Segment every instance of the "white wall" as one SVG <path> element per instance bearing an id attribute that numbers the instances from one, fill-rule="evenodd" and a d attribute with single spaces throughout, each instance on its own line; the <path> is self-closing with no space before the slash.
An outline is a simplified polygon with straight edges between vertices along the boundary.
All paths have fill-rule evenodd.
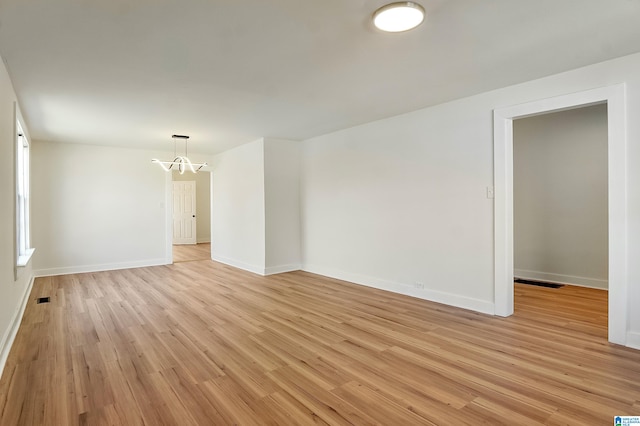
<path id="1" fill-rule="evenodd" d="M 31 262 L 26 267 L 13 269 L 16 261 L 15 248 L 16 235 L 15 214 L 16 205 L 15 182 L 15 114 L 14 110 L 17 100 L 11 81 L 3 62 L 0 57 L 0 193 L 2 201 L 0 205 L 0 376 L 4 367 L 13 338 L 17 331 L 25 303 L 31 288 L 33 276 Z M 27 134 L 29 129 L 24 129 Z"/>
<path id="2" fill-rule="evenodd" d="M 264 274 L 265 264 L 264 156 L 264 140 L 260 139 L 225 152 L 214 157 L 211 168 L 213 175 L 212 203 L 213 207 L 211 236 L 212 244 L 212 259 L 260 274 Z"/>
<path id="3" fill-rule="evenodd" d="M 368 124 L 306 141 L 303 150 L 303 174 L 302 195 L 303 217 L 303 264 L 305 270 L 373 286 L 487 312 L 491 311 L 493 282 L 492 201 L 485 197 L 485 187 L 492 182 L 491 110 L 479 114 L 472 108 L 458 108 L 450 103 L 438 107 Z M 483 132 L 487 135 L 485 144 L 480 141 Z M 456 115 L 465 124 L 457 126 Z"/>
<path id="4" fill-rule="evenodd" d="M 628 188 L 628 214 L 629 283 L 640 282 L 640 246 L 640 122 L 634 118 L 640 115 L 640 53 L 568 72 L 486 93 L 311 139 L 303 142 L 302 191 L 303 266 L 306 270 L 490 313 L 494 312 L 493 200 L 486 198 L 486 186 L 493 186 L 493 109 L 624 82 L 627 90 Z M 640 347 L 640 310 L 630 309 L 628 343 Z M 640 306 L 640 286 L 632 284 L 629 296 L 630 306 Z"/>
<path id="5" fill-rule="evenodd" d="M 212 259 L 263 275 L 301 269 L 299 180 L 300 172 L 300 142 L 264 138 L 214 156 L 213 165 Z"/>
<path id="6" fill-rule="evenodd" d="M 196 181 L 196 235 L 197 243 L 207 243 L 211 241 L 211 207 L 210 184 L 211 176 L 209 172 L 205 171 L 201 171 L 195 174 L 188 171 L 181 175 L 179 172 L 175 171 L 171 174 L 174 181 Z"/>
<path id="7" fill-rule="evenodd" d="M 266 254 L 266 274 L 295 270 L 299 270 L 301 266 L 300 219 L 300 142 L 274 139 L 264 139 L 265 188 L 265 207 L 266 227 L 265 232 Z"/>
<path id="8" fill-rule="evenodd" d="M 160 167 L 151 163 L 151 159 L 163 155 L 156 152 L 88 145 L 41 142 L 37 141 L 32 144 L 33 242 L 36 247 L 34 266 L 37 275 L 49 275 L 162 264 L 166 263 L 165 252 L 166 227 L 165 222 L 165 173 Z"/>
<path id="9" fill-rule="evenodd" d="M 515 120 L 513 124 L 514 144 L 514 264 L 516 277 L 553 281 L 606 289 L 608 276 L 607 119 L 607 106 L 604 104 Z"/>

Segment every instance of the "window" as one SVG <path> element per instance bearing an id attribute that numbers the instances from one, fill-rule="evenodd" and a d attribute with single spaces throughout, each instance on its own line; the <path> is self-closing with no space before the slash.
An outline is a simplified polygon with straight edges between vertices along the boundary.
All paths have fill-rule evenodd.
<path id="1" fill-rule="evenodd" d="M 21 125 L 18 120 L 16 123 L 17 132 L 16 161 L 16 222 L 17 256 L 17 266 L 25 266 L 33 253 L 34 249 L 30 247 L 30 238 L 29 234 L 30 226 L 29 191 L 30 187 L 29 176 L 29 143 Z"/>

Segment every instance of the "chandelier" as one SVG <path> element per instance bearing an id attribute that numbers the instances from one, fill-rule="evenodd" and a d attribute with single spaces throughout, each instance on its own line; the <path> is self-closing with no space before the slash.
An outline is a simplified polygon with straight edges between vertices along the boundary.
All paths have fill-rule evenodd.
<path id="1" fill-rule="evenodd" d="M 178 170 L 180 174 L 184 174 L 185 170 L 189 168 L 191 172 L 196 173 L 203 167 L 209 165 L 206 163 L 192 163 L 188 157 L 188 142 L 189 136 L 183 135 L 172 135 L 174 143 L 174 161 L 162 161 L 157 159 L 153 159 L 152 162 L 158 164 L 167 172 L 171 171 L 174 166 L 176 166 L 176 170 Z M 185 144 L 184 152 L 185 151 L 184 157 L 177 154 L 177 140 L 184 140 Z"/>

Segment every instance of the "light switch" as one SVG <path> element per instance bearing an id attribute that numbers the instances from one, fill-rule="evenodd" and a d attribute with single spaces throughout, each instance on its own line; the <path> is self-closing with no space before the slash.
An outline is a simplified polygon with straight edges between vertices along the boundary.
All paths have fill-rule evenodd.
<path id="1" fill-rule="evenodd" d="M 494 197 L 494 187 L 492 186 L 487 186 L 486 189 L 486 197 L 489 199 L 493 199 Z"/>

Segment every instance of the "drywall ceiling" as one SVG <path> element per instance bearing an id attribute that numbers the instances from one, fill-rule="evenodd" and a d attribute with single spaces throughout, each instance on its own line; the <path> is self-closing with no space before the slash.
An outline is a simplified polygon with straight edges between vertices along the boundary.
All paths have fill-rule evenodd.
<path id="1" fill-rule="evenodd" d="M 215 153 L 264 136 L 300 140 L 363 123 L 640 51 L 640 0 L 420 0 L 429 15 L 424 25 L 408 33 L 384 34 L 371 27 L 370 16 L 385 0 L 1 0 L 0 5 L 0 52 L 7 65 L 33 139 L 159 149 L 171 148 L 171 133 L 191 134 L 190 150 Z"/>

